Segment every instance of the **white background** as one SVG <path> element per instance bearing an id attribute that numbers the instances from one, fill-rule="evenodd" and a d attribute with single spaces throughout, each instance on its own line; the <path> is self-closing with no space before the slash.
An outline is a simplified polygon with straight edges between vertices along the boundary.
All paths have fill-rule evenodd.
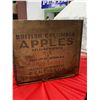
<path id="1" fill-rule="evenodd" d="M 100 100 L 100 10 L 100 0 L 94 0 L 96 1 L 90 0 L 88 0 L 87 5 L 87 18 L 88 16 L 87 25 L 88 23 L 87 29 L 88 27 L 87 34 L 87 40 L 88 58 L 88 100 Z M 0 3 L 0 100 L 12 100 L 12 67 L 13 69 L 12 55 L 13 51 L 12 53 L 12 1 L 10 0 L 1 0 Z"/>
<path id="2" fill-rule="evenodd" d="M 43 0 L 26 0 L 28 1 L 27 4 L 27 19 L 30 20 L 38 20 L 36 19 L 40 20 L 43 20 L 44 18 L 44 9 L 41 9 L 41 1 Z M 34 13 L 35 11 L 35 15 Z"/>

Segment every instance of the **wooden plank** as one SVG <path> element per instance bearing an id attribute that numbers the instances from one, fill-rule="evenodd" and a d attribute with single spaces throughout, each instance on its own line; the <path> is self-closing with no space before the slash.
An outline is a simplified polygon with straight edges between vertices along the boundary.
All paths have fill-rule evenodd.
<path id="1" fill-rule="evenodd" d="M 18 15 L 18 19 L 27 19 L 27 14 L 26 1 L 16 1 L 17 3 L 17 7 Z"/>
<path id="2" fill-rule="evenodd" d="M 79 73 L 79 64 L 80 60 L 81 44 L 82 33 L 83 21 L 81 20 L 62 20 L 42 21 L 27 21 L 23 20 L 25 21 L 14 21 L 14 33 L 13 37 L 14 51 L 14 64 L 16 79 L 18 84 L 34 82 L 42 81 L 46 81 L 46 80 L 66 77 L 73 76 Z"/>

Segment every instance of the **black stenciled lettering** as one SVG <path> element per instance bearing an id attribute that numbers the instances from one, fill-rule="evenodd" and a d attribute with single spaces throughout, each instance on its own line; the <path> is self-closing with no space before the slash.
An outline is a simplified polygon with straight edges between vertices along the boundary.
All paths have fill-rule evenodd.
<path id="1" fill-rule="evenodd" d="M 73 38 L 68 38 L 67 41 L 67 45 L 72 45 L 73 43 Z"/>
<path id="2" fill-rule="evenodd" d="M 60 38 L 58 42 L 59 46 L 65 46 L 65 42 L 64 44 L 65 38 Z"/>
<path id="3" fill-rule="evenodd" d="M 24 39 L 24 34 L 22 34 L 20 35 L 21 39 Z"/>
<path id="4" fill-rule="evenodd" d="M 42 39 L 41 42 L 41 47 L 45 47 L 43 46 L 48 44 L 48 41 L 45 39 Z"/>
<path id="5" fill-rule="evenodd" d="M 32 48 L 33 48 L 39 44 L 38 40 L 32 40 L 31 43 Z"/>
<path id="6" fill-rule="evenodd" d="M 16 35 L 16 39 L 20 39 L 20 35 Z"/>
<path id="7" fill-rule="evenodd" d="M 28 44 L 23 40 L 21 43 L 20 48 L 29 48 Z"/>
<path id="8" fill-rule="evenodd" d="M 56 46 L 56 44 L 54 44 L 53 40 L 50 39 L 49 42 L 50 42 L 50 46 Z"/>

